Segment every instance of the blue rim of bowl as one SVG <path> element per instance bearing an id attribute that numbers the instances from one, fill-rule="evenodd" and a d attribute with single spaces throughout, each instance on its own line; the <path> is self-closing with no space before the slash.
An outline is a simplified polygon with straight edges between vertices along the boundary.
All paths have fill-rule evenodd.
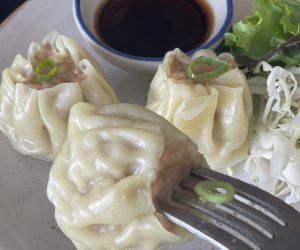
<path id="1" fill-rule="evenodd" d="M 80 4 L 81 0 L 73 0 L 73 5 L 75 12 L 75 17 L 83 30 L 86 34 L 93 42 L 111 52 L 120 56 L 128 58 L 133 60 L 150 61 L 162 61 L 164 57 L 145 57 L 135 56 L 121 52 L 107 45 L 97 38 L 89 29 L 85 23 L 82 16 L 80 8 Z M 227 6 L 227 13 L 225 21 L 222 27 L 218 33 L 207 43 L 197 48 L 187 52 L 186 54 L 190 56 L 194 53 L 200 49 L 206 49 L 208 48 L 217 42 L 221 39 L 224 33 L 225 33 L 231 22 L 233 17 L 233 4 L 232 0 L 226 0 Z"/>

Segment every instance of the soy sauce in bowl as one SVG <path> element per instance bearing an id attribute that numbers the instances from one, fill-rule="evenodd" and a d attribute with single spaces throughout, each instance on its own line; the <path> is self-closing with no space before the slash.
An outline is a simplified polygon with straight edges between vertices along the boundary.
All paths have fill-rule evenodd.
<path id="1" fill-rule="evenodd" d="M 104 6 L 100 6 L 95 18 L 95 28 L 100 39 L 109 46 L 121 52 L 135 56 L 146 57 L 163 57 L 167 51 L 173 50 L 175 48 L 179 48 L 185 52 L 192 50 L 198 47 L 208 39 L 213 27 L 213 13 L 210 7 L 205 0 L 108 0 Z"/>

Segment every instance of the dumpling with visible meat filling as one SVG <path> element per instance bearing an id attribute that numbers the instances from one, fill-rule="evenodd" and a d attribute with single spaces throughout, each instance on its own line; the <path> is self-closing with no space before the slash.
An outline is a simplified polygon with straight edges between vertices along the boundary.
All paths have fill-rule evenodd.
<path id="1" fill-rule="evenodd" d="M 187 135 L 198 145 L 199 152 L 203 153 L 210 167 L 214 169 L 219 169 L 233 166 L 247 157 L 249 149 L 249 128 L 252 111 L 252 98 L 248 86 L 246 78 L 242 71 L 237 68 L 234 58 L 231 54 L 225 53 L 218 56 L 212 51 L 208 50 L 201 50 L 195 53 L 192 59 L 178 49 L 167 53 L 162 64 L 159 67 L 151 83 L 147 103 L 147 107 L 165 118 Z M 203 78 L 203 81 L 188 77 L 187 70 L 192 61 L 200 63 L 194 65 L 193 71 L 195 77 Z M 222 67 L 227 70 L 222 71 Z"/>
<path id="2" fill-rule="evenodd" d="M 2 80 L 0 90 L 0 129 L 9 139 L 14 148 L 21 153 L 43 159 L 50 160 L 55 156 L 66 137 L 68 117 L 71 106 L 76 103 L 84 101 L 99 106 L 105 104 L 114 103 L 118 100 L 113 90 L 107 82 L 100 66 L 88 53 L 83 47 L 73 40 L 57 33 L 53 32 L 46 36 L 40 44 L 36 43 L 31 44 L 28 51 L 28 60 L 20 55 L 16 56 L 10 68 L 5 69 L 2 74 Z"/>
<path id="3" fill-rule="evenodd" d="M 178 243 L 190 239 L 190 235 L 185 231 L 169 221 L 162 215 L 157 207 L 157 201 L 168 197 L 170 192 L 174 186 L 198 161 L 200 156 L 194 143 L 164 119 L 146 108 L 131 104 L 115 104 L 103 106 L 98 109 L 91 104 L 81 103 L 73 106 L 71 110 L 68 133 L 68 137 L 52 166 L 50 173 L 47 192 L 49 200 L 54 204 L 56 221 L 62 230 L 72 241 L 78 250 L 127 249 L 154 249 L 167 243 Z"/>

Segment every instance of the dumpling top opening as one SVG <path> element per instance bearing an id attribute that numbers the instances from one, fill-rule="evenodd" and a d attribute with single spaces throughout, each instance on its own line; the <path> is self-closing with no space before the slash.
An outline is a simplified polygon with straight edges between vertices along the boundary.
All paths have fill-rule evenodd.
<path id="1" fill-rule="evenodd" d="M 228 71 L 237 67 L 234 59 L 232 55 L 227 53 L 224 53 L 217 57 L 216 54 L 208 50 L 202 50 L 195 54 L 192 59 L 188 57 L 179 50 L 175 50 L 175 51 L 168 54 L 170 55 L 165 57 L 166 65 L 169 65 L 169 73 L 168 77 L 177 80 L 181 80 L 178 82 L 174 82 L 186 85 L 193 85 L 199 83 L 201 83 L 196 80 L 192 79 L 191 78 L 188 73 L 188 69 L 193 62 L 194 64 L 192 69 L 195 74 L 203 74 L 213 72 L 219 69 L 221 67 L 215 62 L 225 62 L 227 69 L 224 73 Z M 194 63 L 198 59 L 202 57 L 206 59 L 210 59 L 200 63 Z M 207 80 L 201 81 L 202 84 L 209 84 L 211 79 Z M 220 74 L 215 77 L 211 78 L 213 79 L 218 77 L 223 74 Z"/>
<path id="2" fill-rule="evenodd" d="M 28 58 L 25 58 L 20 55 L 17 55 L 10 68 L 11 71 L 15 78 L 13 79 L 12 84 L 22 83 L 32 89 L 42 90 L 47 88 L 51 88 L 64 83 L 77 83 L 81 84 L 89 78 L 93 77 L 95 78 L 93 72 L 99 72 L 102 76 L 97 76 L 97 81 L 101 78 L 101 80 L 105 80 L 105 78 L 101 67 L 95 59 L 78 43 L 72 39 L 61 35 L 55 31 L 47 34 L 41 43 L 34 42 L 30 44 L 28 51 Z"/>
<path id="3" fill-rule="evenodd" d="M 80 82 L 85 79 L 85 75 L 79 67 L 75 63 L 70 55 L 70 53 L 62 54 L 52 47 L 50 43 L 45 43 L 40 45 L 41 49 L 34 54 L 35 63 L 33 61 L 33 67 L 31 71 L 27 76 L 25 81 L 27 85 L 31 88 L 37 89 L 41 89 L 50 88 L 61 83 L 72 82 Z M 43 67 L 42 63 L 49 61 L 49 60 L 53 61 L 51 65 L 46 65 Z M 47 75 L 51 76 L 47 79 L 41 79 L 41 76 L 47 76 Z M 55 70 L 54 74 L 49 74 L 54 68 Z M 39 73 L 36 72 L 38 68 L 41 69 Z"/>

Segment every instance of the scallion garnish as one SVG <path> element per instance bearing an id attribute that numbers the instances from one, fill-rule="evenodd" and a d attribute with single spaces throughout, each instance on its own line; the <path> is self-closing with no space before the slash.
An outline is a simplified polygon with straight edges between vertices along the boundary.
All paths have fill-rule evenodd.
<path id="1" fill-rule="evenodd" d="M 220 60 L 216 58 L 208 57 L 201 56 L 201 57 L 196 58 L 189 66 L 187 70 L 187 74 L 189 78 L 198 82 L 209 80 L 218 77 L 228 71 L 229 67 L 228 63 L 224 61 Z M 209 64 L 217 66 L 217 68 L 213 70 L 208 72 L 196 73 L 194 72 L 194 68 L 196 65 L 200 65 L 201 64 Z"/>
<path id="2" fill-rule="evenodd" d="M 46 59 L 38 64 L 34 69 L 35 74 L 38 80 L 41 81 L 48 81 L 52 79 L 56 74 L 58 70 L 58 66 L 57 65 L 53 59 Z"/>
<path id="3" fill-rule="evenodd" d="M 232 201 L 234 198 L 235 192 L 235 188 L 229 183 L 223 181 L 211 180 L 206 180 L 208 181 L 199 182 L 195 187 L 195 192 L 205 201 L 213 203 L 226 203 Z"/>

